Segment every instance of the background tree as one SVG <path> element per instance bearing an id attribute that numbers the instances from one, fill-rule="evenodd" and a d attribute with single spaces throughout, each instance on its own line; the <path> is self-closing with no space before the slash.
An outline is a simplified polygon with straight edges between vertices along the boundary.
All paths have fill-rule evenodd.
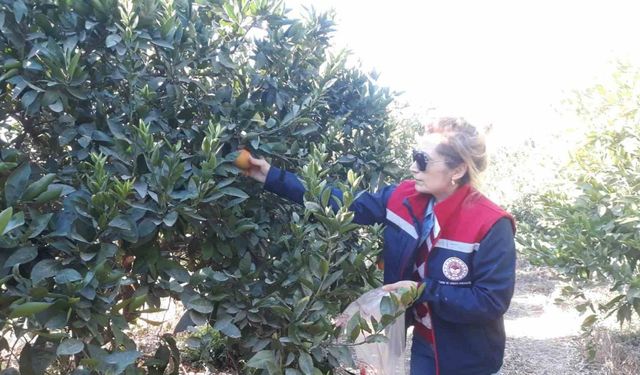
<path id="1" fill-rule="evenodd" d="M 378 228 L 361 229 L 350 223 L 352 216 L 344 207 L 336 212 L 326 208 L 330 198 L 322 192 L 327 181 L 343 181 L 347 206 L 359 188 L 377 188 L 391 176 L 398 177 L 406 150 L 393 147 L 392 134 L 411 134 L 410 127 L 398 127 L 388 111 L 393 96 L 360 70 L 345 67 L 345 54 L 330 55 L 331 16 L 312 12 L 304 20 L 289 19 L 281 4 L 267 0 L 91 0 L 1 0 L 0 4 L 0 193 L 0 328 L 15 335 L 22 346 L 19 361 L 21 374 L 40 374 L 55 361 L 64 373 L 167 373 L 180 358 L 173 337 L 165 334 L 154 357 L 142 357 L 127 328 L 141 313 L 158 311 L 162 297 L 178 298 L 187 310 L 178 328 L 209 323 L 224 336 L 230 363 L 244 371 L 293 374 L 327 372 L 349 356 L 345 349 L 331 344 L 338 333 L 330 320 L 364 289 L 380 282 L 372 260 L 379 251 Z M 271 160 L 274 165 L 300 172 L 309 191 L 304 209 L 262 192 L 260 186 L 247 180 L 232 163 L 240 147 Z M 10 350 L 3 338 L 0 348 Z"/>
<path id="2" fill-rule="evenodd" d="M 521 228 L 520 241 L 531 254 L 533 260 L 558 267 L 564 275 L 577 283 L 565 290 L 567 295 L 584 299 L 581 310 L 591 312 L 585 321 L 585 326 L 591 326 L 597 319 L 614 314 L 619 322 L 629 321 L 640 314 L 640 240 L 638 236 L 640 169 L 640 124 L 638 114 L 639 103 L 637 94 L 640 84 L 637 68 L 621 64 L 610 84 L 596 86 L 578 94 L 573 102 L 577 112 L 590 127 L 572 154 L 572 160 L 559 174 L 555 184 L 545 193 L 535 197 L 526 208 L 529 219 Z M 610 286 L 613 296 L 608 302 L 597 305 L 583 295 L 579 285 L 587 281 L 603 282 Z"/>

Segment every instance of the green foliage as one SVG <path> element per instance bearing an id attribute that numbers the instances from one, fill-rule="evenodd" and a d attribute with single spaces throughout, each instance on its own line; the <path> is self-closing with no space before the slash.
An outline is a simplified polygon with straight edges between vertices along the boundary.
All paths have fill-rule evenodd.
<path id="1" fill-rule="evenodd" d="M 344 67 L 345 54 L 327 54 L 333 23 L 327 15 L 311 13 L 304 21 L 288 19 L 281 5 L 268 0 L 138 0 L 56 0 L 1 0 L 0 11 L 0 330 L 12 333 L 24 343 L 19 365 L 22 374 L 38 373 L 54 362 L 77 373 L 162 373 L 180 358 L 172 336 L 164 336 L 153 358 L 143 358 L 127 330 L 141 312 L 159 311 L 161 298 L 178 298 L 187 310 L 179 326 L 210 324 L 224 339 L 232 360 L 245 371 L 288 373 L 328 372 L 338 361 L 338 353 L 328 345 L 338 332 L 329 320 L 365 288 L 379 282 L 372 260 L 380 249 L 377 235 L 381 228 L 362 229 L 351 224 L 352 216 L 345 207 L 355 198 L 355 188 L 374 188 L 399 171 L 396 151 L 388 139 L 398 131 L 387 110 L 393 97 L 359 70 Z M 283 168 L 299 170 L 309 190 L 304 209 L 263 192 L 257 184 L 245 178 L 232 162 L 241 146 Z M 345 181 L 344 205 L 336 213 L 328 209 L 327 181 Z"/>
<path id="2" fill-rule="evenodd" d="M 212 370 L 218 368 L 225 368 L 229 366 L 226 360 L 228 350 L 227 350 L 225 339 L 220 332 L 214 329 L 210 325 L 206 325 L 197 328 L 191 329 L 195 331 L 190 337 L 185 340 L 184 345 L 185 348 L 183 357 L 185 362 L 188 362 L 191 367 L 199 368 L 209 366 Z M 230 350 L 233 348 L 227 348 Z"/>
<path id="3" fill-rule="evenodd" d="M 218 306 L 215 329 L 230 337 L 243 337 L 237 342 L 246 353 L 253 353 L 246 366 L 274 373 L 298 371 L 303 374 L 319 371 L 325 372 L 341 364 L 343 350 L 332 344 L 339 331 L 332 323 L 332 318 L 339 314 L 345 306 L 362 292 L 363 286 L 379 283 L 372 259 L 379 250 L 375 235 L 370 235 L 353 223 L 353 213 L 347 209 L 355 197 L 355 191 L 361 179 L 349 171 L 346 183 L 335 182 L 344 193 L 341 208 L 335 212 L 330 205 L 331 195 L 324 177 L 330 172 L 326 168 L 328 155 L 323 144 L 311 152 L 311 162 L 301 170 L 301 176 L 307 189 L 304 214 L 278 210 L 279 222 L 271 225 L 273 240 L 259 252 L 259 256 L 251 260 L 248 253 L 240 259 L 237 272 L 212 273 L 200 283 L 201 295 L 205 293 L 211 300 L 224 300 Z M 250 339 L 242 332 L 252 331 Z M 372 228 L 375 234 L 380 228 Z"/>
<path id="4" fill-rule="evenodd" d="M 620 324 L 630 320 L 640 314 L 640 226 L 638 190 L 640 186 L 640 119 L 637 114 L 640 106 L 637 95 L 640 82 L 637 70 L 622 66 L 610 88 L 600 85 L 578 96 L 576 100 L 578 111 L 591 125 L 591 129 L 586 135 L 584 141 L 573 154 L 572 160 L 560 177 L 565 188 L 547 192 L 533 201 L 532 211 L 536 220 L 529 220 L 522 229 L 520 236 L 520 242 L 534 251 L 534 259 L 558 267 L 569 277 L 577 282 L 590 280 L 603 281 L 608 284 L 613 295 L 611 300 L 596 307 L 574 286 L 566 289 L 564 294 L 585 299 L 580 306 L 581 311 L 591 310 L 591 314 L 585 321 L 585 328 L 594 324 L 599 317 L 615 314 Z"/>

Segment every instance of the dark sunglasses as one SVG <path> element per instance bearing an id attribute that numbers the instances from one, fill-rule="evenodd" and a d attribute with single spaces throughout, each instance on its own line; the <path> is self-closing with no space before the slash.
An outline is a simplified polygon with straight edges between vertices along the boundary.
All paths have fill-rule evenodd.
<path id="1" fill-rule="evenodd" d="M 428 155 L 425 152 L 413 149 L 415 150 L 412 151 L 413 161 L 417 162 L 418 169 L 422 172 L 426 171 L 426 169 L 430 160 Z"/>

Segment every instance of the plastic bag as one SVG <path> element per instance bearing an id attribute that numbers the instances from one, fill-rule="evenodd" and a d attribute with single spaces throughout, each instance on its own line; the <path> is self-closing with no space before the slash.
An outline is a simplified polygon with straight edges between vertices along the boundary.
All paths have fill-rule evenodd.
<path id="1" fill-rule="evenodd" d="M 405 358 L 404 353 L 406 341 L 405 317 L 404 313 L 385 329 L 386 342 L 367 343 L 353 346 L 354 358 L 361 375 L 405 375 Z M 372 316 L 379 322 L 382 315 L 380 311 L 380 303 L 383 297 L 390 293 L 378 288 L 365 293 L 355 301 L 351 303 L 339 317 L 336 323 L 346 328 L 346 324 L 358 311 L 365 320 L 370 321 Z M 369 334 L 363 331 L 354 342 L 363 342 Z M 343 331 L 343 335 L 347 333 Z"/>

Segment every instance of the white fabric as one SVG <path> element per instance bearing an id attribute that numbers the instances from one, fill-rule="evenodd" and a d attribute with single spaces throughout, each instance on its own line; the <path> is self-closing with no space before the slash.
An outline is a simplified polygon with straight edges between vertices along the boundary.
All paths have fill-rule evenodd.
<path id="1" fill-rule="evenodd" d="M 387 342 L 363 344 L 352 347 L 355 354 L 354 359 L 358 367 L 359 373 L 366 373 L 366 375 L 405 375 L 405 358 L 404 353 L 406 341 L 405 320 L 404 313 L 385 329 L 384 333 L 387 338 Z M 383 291 L 380 287 L 364 294 L 348 306 L 338 319 L 346 328 L 346 324 L 358 311 L 365 320 L 370 321 L 372 316 L 379 322 L 382 315 L 380 312 L 380 303 L 383 297 L 389 295 L 389 292 Z M 363 342 L 369 334 L 363 331 L 355 342 Z"/>
<path id="2" fill-rule="evenodd" d="M 410 223 L 406 221 L 402 218 L 389 209 L 386 209 L 386 216 L 387 220 L 388 220 L 396 225 L 415 239 L 417 239 L 418 235 L 414 226 Z"/>
<path id="3" fill-rule="evenodd" d="M 437 216 L 434 215 L 433 234 L 434 238 L 437 238 L 439 234 L 441 229 Z"/>
<path id="4" fill-rule="evenodd" d="M 450 240 L 441 238 L 437 242 L 436 247 L 442 248 L 460 252 L 465 253 L 471 253 L 479 248 L 479 243 L 469 243 L 457 241 Z"/>

